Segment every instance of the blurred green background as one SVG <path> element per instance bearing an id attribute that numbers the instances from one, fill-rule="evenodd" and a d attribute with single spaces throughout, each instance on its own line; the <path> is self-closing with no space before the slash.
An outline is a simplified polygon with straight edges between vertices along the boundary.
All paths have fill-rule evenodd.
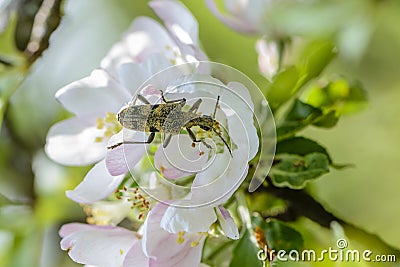
<path id="1" fill-rule="evenodd" d="M 5 112 L 5 121 L 1 127 L 0 143 L 0 266 L 76 266 L 59 247 L 59 238 L 57 232 L 62 223 L 73 221 L 84 221 L 85 216 L 80 206 L 65 198 L 64 190 L 73 188 L 82 178 L 88 168 L 65 168 L 50 161 L 43 152 L 46 133 L 52 123 L 68 116 L 54 98 L 56 90 L 72 81 L 86 76 L 99 65 L 100 61 L 114 42 L 118 40 L 134 18 L 139 15 L 154 16 L 144 1 L 70 0 L 64 2 L 61 24 L 51 37 L 49 47 L 29 70 L 22 68 L 11 72 L 0 68 L 0 110 Z M 362 112 L 341 118 L 337 126 L 331 130 L 309 129 L 303 135 L 312 137 L 327 147 L 335 160 L 341 163 L 353 163 L 356 167 L 333 171 L 308 185 L 308 190 L 328 210 L 348 224 L 344 229 L 353 247 L 398 254 L 400 247 L 400 163 L 400 104 L 400 1 L 360 1 L 354 0 L 351 7 L 353 12 L 338 11 L 332 7 L 342 5 L 348 1 L 327 1 L 323 8 L 304 12 L 294 9 L 281 18 L 274 18 L 274 23 L 284 23 L 288 30 L 300 23 L 309 30 L 306 34 L 319 33 L 320 29 L 309 25 L 318 25 L 322 28 L 346 18 L 362 15 L 368 30 L 367 38 L 350 40 L 324 74 L 338 73 L 350 78 L 362 81 L 369 94 L 369 106 Z M 201 43 L 210 60 L 224 63 L 239 69 L 255 81 L 260 88 L 267 85 L 266 79 L 259 74 L 255 46 L 256 37 L 243 36 L 229 29 L 212 16 L 203 1 L 183 1 L 199 21 Z M 0 53 L 11 55 L 11 59 L 17 62 L 23 57 L 12 45 L 12 35 L 15 28 L 15 16 L 11 16 L 11 21 L 0 37 Z M 316 239 L 326 240 L 328 233 L 311 222 L 305 220 L 298 223 L 299 229 L 316 231 L 314 236 L 305 237 L 306 241 Z M 329 13 L 332 9 L 331 16 L 318 16 L 319 12 Z M 25 75 L 28 70 L 28 76 L 21 82 L 21 75 Z M 324 266 L 343 266 L 319 263 Z M 6 101 L 11 94 L 10 102 Z"/>

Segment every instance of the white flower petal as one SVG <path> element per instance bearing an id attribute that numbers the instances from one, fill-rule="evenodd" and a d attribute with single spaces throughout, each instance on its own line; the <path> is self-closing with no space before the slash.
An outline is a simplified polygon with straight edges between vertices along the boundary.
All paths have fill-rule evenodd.
<path id="1" fill-rule="evenodd" d="M 124 39 L 129 50 L 129 54 L 135 59 L 135 61 L 141 62 L 145 60 L 149 55 L 156 53 L 160 53 L 164 54 L 166 58 L 171 59 L 175 59 L 174 51 L 178 48 L 176 43 L 170 37 L 167 32 L 159 23 L 152 19 L 148 17 L 137 17 L 134 21 Z"/>
<path id="2" fill-rule="evenodd" d="M 206 148 L 202 152 L 198 143 L 193 149 L 192 144 L 193 142 L 187 134 L 180 134 L 172 136 L 171 140 L 165 149 L 161 144 L 155 154 L 154 159 L 155 165 L 165 178 L 172 179 L 177 179 L 191 175 L 192 175 L 206 167 L 205 164 L 207 162 L 208 154 L 208 149 Z M 204 152 L 204 155 L 199 153 Z"/>
<path id="3" fill-rule="evenodd" d="M 114 176 L 110 175 L 106 167 L 105 160 L 103 160 L 96 164 L 87 174 L 82 182 L 74 189 L 66 192 L 67 197 L 78 203 L 91 203 L 102 199 L 108 196 L 116 190 L 121 182 L 125 175 L 125 174 Z"/>
<path id="4" fill-rule="evenodd" d="M 196 20 L 188 9 L 181 3 L 177 1 L 173 1 L 155 0 L 157 1 L 152 1 L 148 4 L 154 11 L 163 21 L 169 31 L 179 39 L 182 43 L 187 44 L 198 44 L 198 24 Z"/>
<path id="5" fill-rule="evenodd" d="M 124 144 L 112 149 L 108 149 L 106 157 L 106 164 L 107 168 L 111 175 L 119 175 L 127 173 L 131 169 L 135 166 L 146 153 L 148 145 L 142 144 Z M 132 131 L 128 129 L 124 129 L 115 135 L 110 138 L 108 147 L 120 142 L 127 141 L 135 141 L 142 142 L 147 140 L 147 136 L 144 132 L 140 132 Z"/>
<path id="6" fill-rule="evenodd" d="M 133 95 L 135 95 L 135 94 L 144 81 L 148 78 L 141 65 L 137 63 L 132 62 L 128 62 L 120 65 L 117 70 L 118 72 L 118 76 L 120 80 L 122 85 Z"/>
<path id="7" fill-rule="evenodd" d="M 86 116 L 91 115 L 100 116 L 104 116 L 106 112 L 111 112 L 116 113 L 125 103 L 131 99 L 130 93 L 119 84 L 105 71 L 101 69 L 96 69 L 91 74 L 91 75 L 80 80 L 74 82 L 64 87 L 57 91 L 56 97 L 62 104 L 65 108 L 78 116 Z"/>
<path id="8" fill-rule="evenodd" d="M 84 118 L 75 118 L 71 118 L 58 123 L 52 126 L 48 133 L 45 148 L 47 155 L 53 160 L 62 164 L 66 165 L 81 166 L 95 163 L 104 158 L 106 151 L 106 142 L 95 142 L 95 138 L 103 135 L 104 130 L 97 129 L 95 125 L 95 118 L 90 117 Z"/>
<path id="9" fill-rule="evenodd" d="M 233 219 L 227 210 L 223 207 L 219 205 L 216 209 L 216 213 L 221 227 L 225 235 L 230 238 L 235 240 L 239 239 L 239 232 L 237 227 Z"/>
<path id="10" fill-rule="evenodd" d="M 217 154 L 215 160 L 211 166 L 206 170 L 197 174 L 192 185 L 192 195 L 191 200 L 194 205 L 207 205 L 212 204 L 214 207 L 227 201 L 237 189 L 246 177 L 248 171 L 247 154 L 237 149 L 233 151 L 233 155 L 232 158 L 226 150 L 223 154 Z"/>
<path id="11" fill-rule="evenodd" d="M 100 64 L 100 67 L 105 70 L 113 77 L 118 77 L 119 75 L 118 74 L 120 66 L 126 63 L 131 63 L 135 62 L 131 55 L 129 54 L 129 50 L 126 42 L 123 38 L 121 41 L 113 45 L 107 54 L 102 60 Z"/>
<path id="12" fill-rule="evenodd" d="M 156 167 L 161 173 L 165 178 L 173 180 L 188 176 L 192 173 L 185 172 L 173 167 L 170 163 L 167 158 L 163 152 L 163 148 L 160 145 L 156 152 L 154 158 L 154 162 Z"/>
<path id="13" fill-rule="evenodd" d="M 132 95 L 136 95 L 141 87 L 146 80 L 156 73 L 157 73 L 172 65 L 170 61 L 163 55 L 158 53 L 150 55 L 140 64 L 131 62 L 122 64 L 118 70 L 120 80 L 123 86 L 129 90 Z"/>
<path id="14" fill-rule="evenodd" d="M 87 208 L 90 209 L 92 224 L 103 225 L 116 225 L 118 224 L 132 213 L 132 203 L 124 199 L 120 201 L 97 201 L 90 205 L 86 205 Z"/>
<path id="15" fill-rule="evenodd" d="M 74 223 L 65 225 L 60 229 L 60 234 L 63 238 L 61 242 L 61 248 L 68 251 L 69 256 L 75 261 L 82 264 L 86 264 L 98 266 L 117 267 L 122 266 L 127 253 L 135 243 L 139 243 L 136 233 L 119 227 L 99 226 L 94 226 Z"/>
<path id="16" fill-rule="evenodd" d="M 64 238 L 65 237 L 76 232 L 81 231 L 93 229 L 93 225 L 86 224 L 80 223 L 71 223 L 63 225 L 59 231 L 59 233 L 60 237 Z"/>
<path id="17" fill-rule="evenodd" d="M 241 33 L 248 34 L 255 34 L 259 32 L 256 26 L 251 24 L 251 22 L 244 20 L 242 20 L 239 18 L 222 14 L 216 5 L 215 0 L 206 0 L 206 3 L 212 13 L 222 22 L 227 26 Z"/>
<path id="18" fill-rule="evenodd" d="M 248 161 L 252 159 L 256 155 L 258 150 L 259 142 L 257 131 L 254 125 L 254 116 L 253 112 L 254 108 L 252 100 L 250 95 L 247 89 L 243 84 L 236 82 L 231 82 L 227 84 L 227 87 L 233 90 L 237 95 L 233 96 L 234 95 L 228 94 L 224 95 L 225 99 L 224 102 L 229 104 L 232 108 L 235 115 L 227 116 L 229 132 L 230 136 L 238 146 L 243 146 L 238 148 L 243 150 L 241 151 L 248 151 Z M 239 127 L 240 124 L 243 127 Z"/>
<path id="19" fill-rule="evenodd" d="M 210 226 L 218 219 L 212 206 L 194 207 L 190 207 L 186 208 L 180 207 L 170 206 L 166 211 L 161 221 L 160 226 L 167 231 L 173 233 L 177 233 L 181 231 L 184 231 L 189 233 L 206 232 L 210 229 Z M 190 201 L 180 201 L 173 204 L 191 205 Z"/>

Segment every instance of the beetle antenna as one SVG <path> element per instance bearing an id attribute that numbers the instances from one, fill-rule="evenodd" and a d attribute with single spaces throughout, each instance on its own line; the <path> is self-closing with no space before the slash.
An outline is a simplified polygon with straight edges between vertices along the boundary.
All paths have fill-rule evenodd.
<path id="1" fill-rule="evenodd" d="M 219 137 L 223 142 L 227 148 L 231 156 L 232 158 L 233 156 L 231 150 L 228 144 L 224 138 L 222 137 L 221 133 L 219 133 L 213 126 L 212 128 L 213 130 Z"/>
<path id="2" fill-rule="evenodd" d="M 215 119 L 215 117 L 218 105 L 220 99 L 220 95 L 218 95 L 216 103 L 213 114 L 212 118 Z"/>

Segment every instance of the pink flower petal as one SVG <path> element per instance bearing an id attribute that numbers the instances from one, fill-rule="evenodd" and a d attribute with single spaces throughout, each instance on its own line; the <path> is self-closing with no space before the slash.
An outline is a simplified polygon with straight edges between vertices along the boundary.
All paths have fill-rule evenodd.
<path id="1" fill-rule="evenodd" d="M 166 259 L 162 259 L 158 260 L 150 259 L 150 267 L 178 267 L 197 266 L 201 266 L 200 263 L 204 242 L 204 237 L 197 246 L 193 247 L 190 246 L 190 242 L 186 242 L 184 246 L 179 253 L 174 254 L 169 256 L 171 257 Z"/>
<path id="2" fill-rule="evenodd" d="M 224 207 L 220 206 L 219 205 L 216 209 L 218 220 L 222 229 L 226 236 L 230 238 L 235 240 L 239 239 L 239 232 L 237 227 L 233 219 L 230 214 Z"/>
<path id="3" fill-rule="evenodd" d="M 70 190 L 66 192 L 67 197 L 78 203 L 91 203 L 102 199 L 108 196 L 114 192 L 118 187 L 125 175 L 125 174 L 114 176 L 110 175 L 106 167 L 105 160 L 103 160 L 96 164 L 87 174 L 84 179 L 74 190 Z"/>
<path id="4" fill-rule="evenodd" d="M 150 258 L 150 266 L 165 267 L 171 267 L 180 266 L 184 267 L 189 266 L 199 266 L 204 239 L 201 240 L 198 246 L 191 248 L 191 241 L 200 241 L 197 239 L 193 240 L 193 236 L 183 236 L 184 240 L 180 245 L 177 241 L 178 236 L 176 234 L 172 234 L 164 230 L 160 226 L 160 222 L 168 206 L 160 203 L 153 208 L 148 215 L 143 229 L 144 233 L 142 241 L 144 251 Z"/>
<path id="5" fill-rule="evenodd" d="M 179 252 L 181 248 L 177 242 L 177 236 L 170 233 L 164 230 L 160 226 L 160 222 L 164 214 L 166 209 L 169 207 L 164 204 L 160 203 L 155 206 L 152 209 L 149 213 L 144 224 L 143 233 L 142 243 L 144 254 L 151 258 L 160 260 L 158 259 L 168 258 L 169 256 Z M 163 247 L 167 247 L 168 247 L 168 250 L 159 249 Z M 165 244 L 169 244 L 168 246 Z"/>
<path id="6" fill-rule="evenodd" d="M 136 233 L 119 227 L 101 226 L 87 225 L 74 223 L 65 225 L 60 229 L 60 234 L 63 238 L 60 244 L 63 250 L 67 250 L 70 257 L 75 261 L 82 264 L 86 264 L 98 266 L 121 267 L 128 252 L 134 245 L 139 243 Z"/>
<path id="7" fill-rule="evenodd" d="M 149 258 L 144 254 L 142 249 L 141 242 L 137 242 L 137 243 L 133 245 L 133 246 L 128 253 L 123 263 L 123 267 L 142 267 L 151 266 L 149 260 Z"/>
<path id="8" fill-rule="evenodd" d="M 106 151 L 106 142 L 95 142 L 96 137 L 104 136 L 103 135 L 104 130 L 97 129 L 95 125 L 95 118 L 91 117 L 81 118 L 71 118 L 58 123 L 52 126 L 48 133 L 45 148 L 47 155 L 53 160 L 62 164 L 66 165 L 81 166 L 95 163 L 104 158 Z"/>
<path id="9" fill-rule="evenodd" d="M 265 77 L 271 81 L 274 76 L 277 72 L 279 67 L 279 54 L 278 47 L 277 43 L 272 41 L 268 42 L 263 39 L 259 39 L 256 44 L 256 48 L 258 55 L 258 60 L 259 68 L 261 72 Z"/>
<path id="10" fill-rule="evenodd" d="M 111 175 L 121 175 L 126 173 L 135 166 L 146 153 L 148 145 L 142 144 L 124 144 L 112 149 L 108 149 L 106 157 L 106 164 L 107 168 Z M 147 137 L 145 133 L 141 132 L 132 131 L 127 129 L 124 129 L 112 137 L 109 141 L 109 146 L 123 141 L 146 141 Z"/>

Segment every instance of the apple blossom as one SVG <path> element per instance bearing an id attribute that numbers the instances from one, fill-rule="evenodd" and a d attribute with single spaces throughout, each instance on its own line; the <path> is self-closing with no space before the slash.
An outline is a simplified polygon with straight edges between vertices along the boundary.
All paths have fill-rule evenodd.
<path id="1" fill-rule="evenodd" d="M 159 225 L 159 221 L 166 206 L 162 204 L 158 204 L 149 213 L 142 230 L 143 234 L 120 227 L 112 226 L 101 226 L 76 223 L 67 224 L 62 227 L 60 231 L 60 236 L 62 237 L 61 246 L 62 250 L 68 250 L 71 259 L 79 263 L 97 266 L 118 267 L 122 266 L 131 267 L 143 267 L 147 266 L 152 267 L 199 266 L 201 258 L 202 248 L 204 243 L 205 235 L 201 233 L 189 235 L 181 233 L 177 234 L 171 234 L 161 229 Z"/>
<path id="2" fill-rule="evenodd" d="M 169 32 L 153 19 L 145 17 L 139 17 L 134 22 L 121 41 L 112 47 L 110 51 L 101 63 L 101 68 L 93 71 L 89 76 L 65 86 L 57 92 L 56 97 L 64 107 L 76 116 L 56 124 L 50 129 L 47 137 L 46 148 L 47 155 L 55 161 L 65 165 L 79 166 L 93 164 L 97 164 L 88 173 L 83 181 L 73 190 L 67 192 L 67 196 L 78 203 L 88 203 L 105 198 L 114 191 L 119 185 L 126 173 L 112 174 L 106 168 L 105 157 L 109 138 L 121 130 L 121 126 L 116 122 L 115 115 L 122 106 L 131 100 L 136 91 L 143 82 L 153 74 L 173 64 L 189 60 L 195 61 L 197 56 L 205 58 L 204 54 L 197 47 L 197 39 L 192 32 L 188 33 L 181 31 L 175 33 Z M 145 152 L 145 146 L 130 146 L 125 150 L 134 150 L 136 157 L 130 159 L 132 164 L 138 161 Z M 187 10 L 184 21 L 176 20 L 175 27 L 179 22 L 192 24 L 191 30 L 196 32 L 197 23 Z M 168 1 L 169 10 L 176 10 L 183 13 L 184 8 L 181 3 L 174 1 Z M 189 44 L 181 43 L 182 35 L 192 36 L 193 41 Z M 157 0 L 152 3 L 157 11 L 162 13 L 164 3 L 160 8 Z M 137 137 L 144 137 L 144 134 L 136 133 Z"/>

